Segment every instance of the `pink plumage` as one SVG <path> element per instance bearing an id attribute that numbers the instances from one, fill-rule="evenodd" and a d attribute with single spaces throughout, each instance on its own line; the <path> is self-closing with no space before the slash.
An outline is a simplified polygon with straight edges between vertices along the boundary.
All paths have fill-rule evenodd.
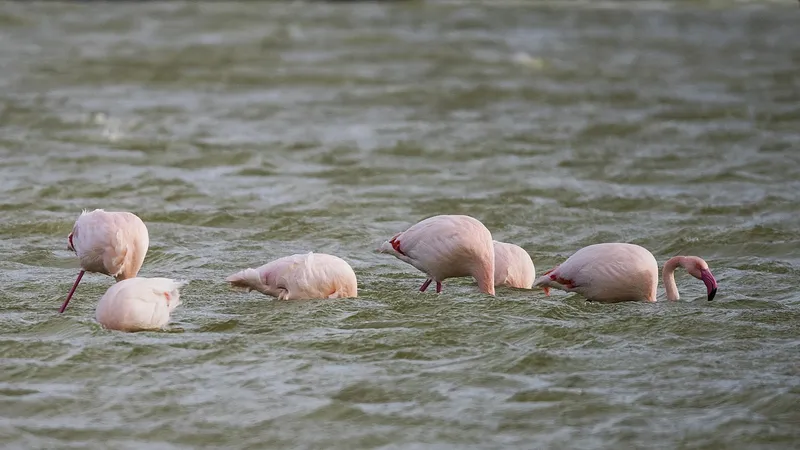
<path id="1" fill-rule="evenodd" d="M 76 221 L 68 238 L 68 249 L 76 253 L 80 261 L 81 269 L 68 295 L 59 312 L 63 313 L 67 306 L 85 272 L 94 272 L 112 276 L 119 281 L 135 277 L 143 264 L 149 245 L 148 229 L 139 217 L 129 212 L 107 212 L 99 208 L 90 212 L 84 210 Z"/>
<path id="2" fill-rule="evenodd" d="M 534 287 L 542 287 L 548 295 L 551 288 L 578 293 L 592 301 L 609 303 L 627 301 L 656 301 L 658 276 L 658 265 L 652 253 L 639 245 L 624 243 L 603 243 L 587 246 L 577 251 L 563 263 L 546 272 L 534 282 Z M 704 260 L 696 256 L 676 256 L 664 263 L 663 278 L 668 300 L 673 301 L 680 299 L 674 279 L 674 270 L 679 266 L 684 267 L 690 275 L 702 280 L 706 284 L 709 302 L 716 295 L 717 283 Z"/>
<path id="3" fill-rule="evenodd" d="M 495 255 L 491 233 L 480 221 L 472 217 L 463 215 L 438 215 L 423 220 L 413 225 L 404 232 L 398 233 L 379 247 L 378 252 L 391 254 L 425 273 L 428 277 L 419 290 L 424 292 L 433 280 L 437 285 L 436 291 L 441 293 L 441 282 L 448 278 L 472 276 L 477 281 L 480 291 L 492 295 L 496 294 L 494 286 Z"/>
<path id="4" fill-rule="evenodd" d="M 527 289 L 531 288 L 535 278 L 535 267 L 529 254 L 522 248 L 516 245 L 497 241 L 493 241 L 495 257 L 494 286 L 504 286 Z"/>
<path id="5" fill-rule="evenodd" d="M 179 290 L 185 283 L 166 278 L 151 278 L 135 277 L 119 281 L 110 287 L 100 300 L 96 309 L 96 320 L 105 328 L 114 330 L 125 331 L 157 330 L 167 325 L 170 319 L 170 313 L 181 304 Z"/>
<path id="6" fill-rule="evenodd" d="M 311 252 L 306 254 L 296 254 L 278 259 L 255 269 L 249 268 L 227 277 L 226 281 L 230 282 L 233 287 L 245 288 L 249 291 L 255 290 L 267 295 L 276 297 L 280 300 L 296 300 L 357 297 L 357 278 L 351 266 L 341 258 L 328 254 Z"/>

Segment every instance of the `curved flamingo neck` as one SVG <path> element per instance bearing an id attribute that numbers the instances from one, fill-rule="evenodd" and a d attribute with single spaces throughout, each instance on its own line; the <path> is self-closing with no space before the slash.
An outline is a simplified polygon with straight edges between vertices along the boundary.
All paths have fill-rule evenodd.
<path id="1" fill-rule="evenodd" d="M 473 274 L 476 281 L 481 292 L 494 296 L 495 295 L 494 276 L 494 264 L 493 257 L 490 261 L 485 261 L 480 264 L 476 273 Z M 492 252 L 492 257 L 495 255 Z"/>
<path id="2" fill-rule="evenodd" d="M 676 301 L 680 299 L 680 297 L 674 276 L 675 269 L 679 266 L 685 267 L 686 258 L 682 256 L 675 256 L 668 260 L 664 265 L 662 273 L 662 278 L 665 288 L 668 301 Z"/>

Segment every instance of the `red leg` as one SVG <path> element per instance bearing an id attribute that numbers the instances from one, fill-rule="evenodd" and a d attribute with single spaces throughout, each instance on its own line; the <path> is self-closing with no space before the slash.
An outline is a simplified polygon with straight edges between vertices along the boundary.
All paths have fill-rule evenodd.
<path id="1" fill-rule="evenodd" d="M 550 287 L 546 286 L 542 286 L 542 288 L 546 296 L 550 296 Z M 558 265 L 543 273 L 542 275 L 546 275 L 550 274 L 557 268 L 558 268 Z M 550 278 L 553 279 L 553 276 L 551 275 Z"/>
<path id="2" fill-rule="evenodd" d="M 565 279 L 557 275 L 558 274 L 552 273 L 561 265 L 558 265 L 543 273 L 543 275 L 549 275 L 550 279 L 562 285 L 567 288 L 575 288 L 571 280 Z M 550 296 L 550 287 L 546 286 L 542 286 L 543 291 L 544 291 L 546 296 Z"/>
<path id="3" fill-rule="evenodd" d="M 81 270 L 78 275 L 65 301 L 60 309 L 59 313 L 63 313 L 67 306 L 77 287 L 85 272 L 84 270 Z"/>
<path id="4" fill-rule="evenodd" d="M 432 279 L 427 279 L 422 285 L 420 288 L 420 292 L 425 292 L 427 288 L 428 288 L 432 281 Z"/>
<path id="5" fill-rule="evenodd" d="M 441 294 L 442 286 L 441 282 L 437 281 L 436 284 L 436 292 Z"/>

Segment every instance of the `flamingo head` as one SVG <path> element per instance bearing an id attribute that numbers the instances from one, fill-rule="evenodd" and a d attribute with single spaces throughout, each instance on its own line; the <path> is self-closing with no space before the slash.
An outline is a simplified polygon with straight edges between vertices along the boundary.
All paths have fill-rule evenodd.
<path id="1" fill-rule="evenodd" d="M 713 300 L 717 292 L 718 285 L 715 278 L 711 272 L 707 263 L 702 258 L 696 257 L 687 257 L 690 261 L 685 266 L 688 273 L 692 276 L 703 281 L 707 288 L 708 301 Z"/>
<path id="2" fill-rule="evenodd" d="M 71 232 L 68 236 L 68 241 L 67 250 L 69 250 L 75 252 L 75 249 L 73 243 L 73 233 Z"/>

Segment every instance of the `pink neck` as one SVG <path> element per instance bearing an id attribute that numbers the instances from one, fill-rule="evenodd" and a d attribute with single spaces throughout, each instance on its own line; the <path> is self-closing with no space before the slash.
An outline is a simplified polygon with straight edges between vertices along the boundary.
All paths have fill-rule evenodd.
<path id="1" fill-rule="evenodd" d="M 477 282 L 481 292 L 494 296 L 495 295 L 494 276 L 494 260 L 493 258 L 494 254 L 492 249 L 492 259 L 483 263 L 479 266 L 478 272 L 473 275 Z"/>
<path id="2" fill-rule="evenodd" d="M 119 281 L 136 277 L 141 267 L 147 251 L 146 246 L 143 250 L 139 243 L 134 242 L 133 245 L 129 245 L 128 250 L 124 255 L 122 263 L 123 263 L 122 271 L 115 277 L 116 281 Z"/>
<path id="3" fill-rule="evenodd" d="M 662 280 L 665 287 L 667 298 L 670 301 L 676 301 L 680 299 L 680 297 L 674 276 L 674 271 L 678 266 L 685 267 L 685 257 L 681 256 L 675 256 L 667 261 L 664 265 L 662 273 Z"/>

